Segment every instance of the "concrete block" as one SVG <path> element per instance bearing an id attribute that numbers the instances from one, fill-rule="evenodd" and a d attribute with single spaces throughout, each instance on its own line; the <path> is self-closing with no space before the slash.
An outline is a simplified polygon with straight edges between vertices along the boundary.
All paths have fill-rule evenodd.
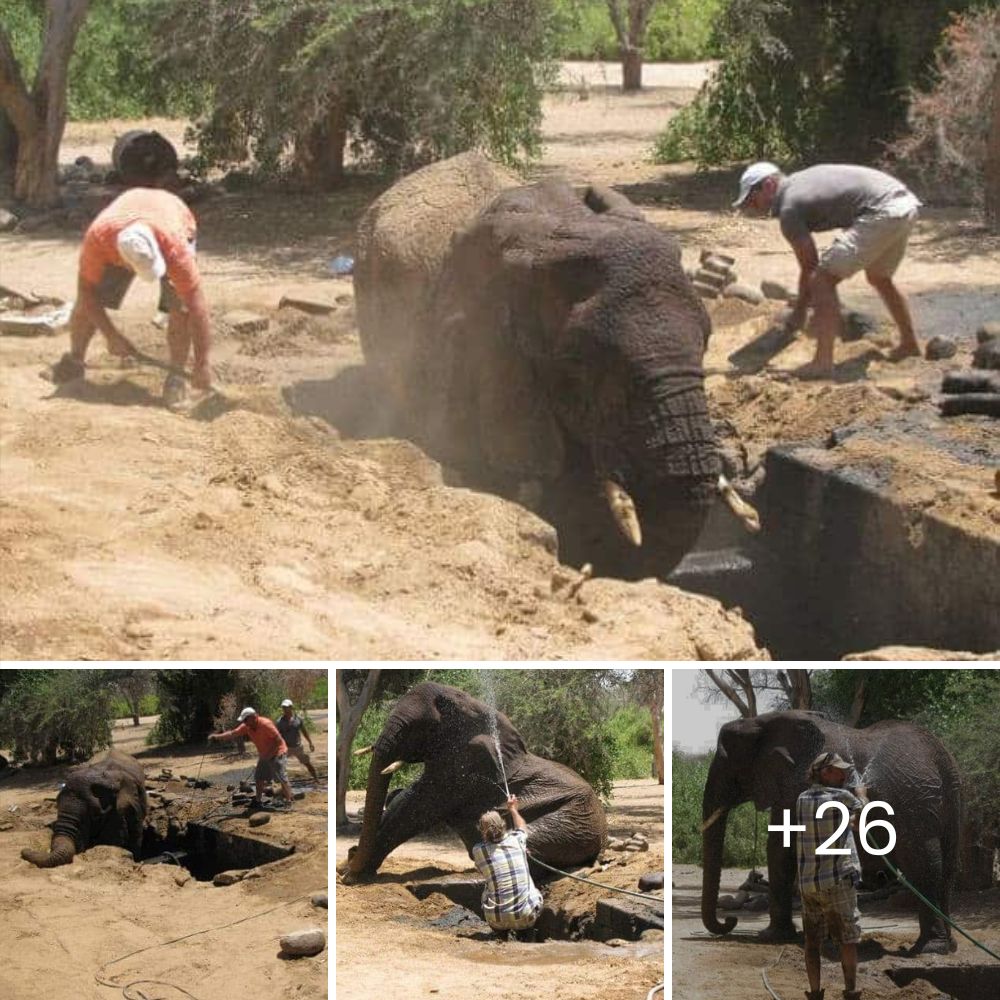
<path id="1" fill-rule="evenodd" d="M 720 293 L 718 288 L 702 282 L 698 280 L 694 280 L 692 284 L 697 293 L 702 297 L 713 299 L 718 298 Z"/>
<path id="2" fill-rule="evenodd" d="M 724 287 L 722 294 L 724 298 L 735 298 L 753 304 L 759 304 L 764 301 L 764 297 L 762 293 L 751 286 L 735 281 L 734 281 Z"/>
<path id="3" fill-rule="evenodd" d="M 282 296 L 278 304 L 278 309 L 290 308 L 313 315 L 325 315 L 334 311 L 336 306 L 319 300 L 287 296 Z"/>
<path id="4" fill-rule="evenodd" d="M 695 282 L 700 282 L 720 290 L 727 284 L 733 280 L 731 275 L 723 274 L 703 268 L 700 268 L 695 274 L 694 278 Z"/>

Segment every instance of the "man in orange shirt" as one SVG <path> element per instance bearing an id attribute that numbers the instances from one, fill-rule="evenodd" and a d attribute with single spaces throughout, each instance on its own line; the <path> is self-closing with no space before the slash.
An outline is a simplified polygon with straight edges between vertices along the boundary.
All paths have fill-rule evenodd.
<path id="1" fill-rule="evenodd" d="M 209 357 L 211 335 L 208 312 L 195 259 L 196 220 L 180 198 L 164 190 L 137 187 L 125 191 L 98 215 L 85 233 L 80 258 L 77 299 L 70 321 L 70 349 L 53 368 L 52 379 L 59 384 L 84 376 L 86 351 L 95 332 L 100 329 L 112 354 L 124 356 L 130 353 L 106 311 L 118 308 L 134 276 L 161 283 L 160 310 L 169 313 L 167 336 L 170 363 L 177 371 L 169 374 L 164 384 L 164 403 L 173 410 L 182 407 L 186 393 L 185 378 L 179 373 L 185 368 L 193 344 L 194 361 L 191 382 L 199 389 L 208 390 L 212 382 Z"/>
<path id="2" fill-rule="evenodd" d="M 255 797 L 251 805 L 258 807 L 262 805 L 262 793 L 264 785 L 276 779 L 280 784 L 286 808 L 291 809 L 292 793 L 287 777 L 287 746 L 272 720 L 258 715 L 253 707 L 245 707 L 238 716 L 239 724 L 234 729 L 220 733 L 213 733 L 208 736 L 209 741 L 218 740 L 248 738 L 254 742 L 259 755 L 255 771 Z"/>

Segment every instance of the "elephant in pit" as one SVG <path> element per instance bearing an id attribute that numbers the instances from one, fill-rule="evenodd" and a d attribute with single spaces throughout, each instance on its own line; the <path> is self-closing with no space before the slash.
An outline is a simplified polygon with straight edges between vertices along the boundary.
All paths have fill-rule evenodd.
<path id="1" fill-rule="evenodd" d="M 147 806 L 144 770 L 135 757 L 113 750 L 103 760 L 74 768 L 69 772 L 56 800 L 58 815 L 52 826 L 53 833 L 49 852 L 24 848 L 21 853 L 22 858 L 41 868 L 49 868 L 71 863 L 76 854 L 98 844 L 121 846 L 131 850 L 135 859 L 139 857 Z"/>
<path id="2" fill-rule="evenodd" d="M 481 838 L 476 824 L 484 811 L 504 809 L 506 798 L 491 725 L 495 714 L 487 705 L 455 687 L 429 682 L 416 685 L 397 701 L 374 746 L 363 750 L 372 754 L 360 841 L 349 855 L 345 881 L 371 878 L 394 848 L 442 823 L 454 830 L 469 851 Z M 592 863 L 607 841 L 606 819 L 600 801 L 591 786 L 570 768 L 528 752 L 521 737 L 506 716 L 497 711 L 495 721 L 507 783 L 528 826 L 527 845 L 531 855 L 559 869 Z M 387 805 L 387 792 L 391 773 L 404 763 L 424 763 L 423 775 L 409 788 L 394 792 Z"/>
<path id="3" fill-rule="evenodd" d="M 631 578 L 666 575 L 695 542 L 711 506 L 721 495 L 753 531 L 757 516 L 725 482 L 704 390 L 702 360 L 710 332 L 709 316 L 682 268 L 679 242 L 651 223 L 621 193 L 592 186 L 581 194 L 560 179 L 522 186 L 473 153 L 412 174 L 371 206 L 358 227 L 355 285 L 360 334 L 366 359 L 413 436 L 434 457 L 459 473 L 463 482 L 526 502 L 557 528 L 563 562 L 591 562 L 597 570 Z"/>
<path id="4" fill-rule="evenodd" d="M 727 811 L 748 800 L 759 810 L 770 809 L 769 825 L 781 825 L 785 808 L 794 818 L 797 796 L 809 786 L 808 767 L 820 752 L 831 749 L 853 763 L 872 801 L 884 801 L 893 808 L 893 816 L 873 809 L 871 819 L 887 819 L 896 830 L 896 845 L 886 858 L 944 913 L 949 913 L 949 894 L 957 874 L 961 804 L 960 776 L 953 758 L 936 737 L 915 724 L 887 720 L 860 730 L 839 725 L 812 711 L 783 711 L 728 723 L 721 728 L 703 799 L 703 859 L 702 920 L 707 929 L 714 934 L 728 934 L 738 923 L 732 916 L 720 924 L 716 913 Z M 769 940 L 793 940 L 797 932 L 792 919 L 792 896 L 797 874 L 796 835 L 785 849 L 780 831 L 768 834 L 767 852 L 770 889 L 770 924 L 760 935 Z M 912 951 L 945 953 L 955 948 L 949 926 L 918 900 L 920 933 Z M 890 874 L 882 857 L 868 853 L 859 834 L 855 834 L 864 884 L 875 885 Z M 878 828 L 868 835 L 875 846 L 883 845 Z"/>

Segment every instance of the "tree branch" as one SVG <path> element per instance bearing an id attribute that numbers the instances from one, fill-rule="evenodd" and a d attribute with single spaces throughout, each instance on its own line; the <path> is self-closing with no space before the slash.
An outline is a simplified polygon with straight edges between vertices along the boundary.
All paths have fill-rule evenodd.
<path id="1" fill-rule="evenodd" d="M 16 131 L 20 134 L 31 129 L 34 121 L 33 106 L 8 36 L 5 30 L 0 25 L 0 105 L 10 120 Z"/>

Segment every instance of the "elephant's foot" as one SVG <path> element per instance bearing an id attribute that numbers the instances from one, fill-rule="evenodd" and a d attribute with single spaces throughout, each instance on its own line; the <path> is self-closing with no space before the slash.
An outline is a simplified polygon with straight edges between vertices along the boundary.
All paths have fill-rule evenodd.
<path id="1" fill-rule="evenodd" d="M 785 924 L 775 924 L 773 923 L 766 928 L 758 932 L 757 939 L 762 942 L 777 943 L 785 943 L 794 942 L 799 938 L 799 933 L 793 922 Z"/>
<path id="2" fill-rule="evenodd" d="M 921 954 L 928 954 L 947 955 L 957 950 L 957 944 L 954 938 L 936 936 L 925 939 L 919 939 L 909 951 L 908 955 L 912 957 Z"/>

